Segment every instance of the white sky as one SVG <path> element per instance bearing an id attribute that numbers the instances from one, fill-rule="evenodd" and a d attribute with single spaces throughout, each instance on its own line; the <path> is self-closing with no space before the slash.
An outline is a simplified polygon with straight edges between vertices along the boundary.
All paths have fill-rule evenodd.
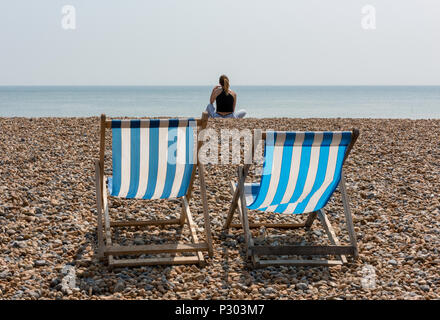
<path id="1" fill-rule="evenodd" d="M 220 0 L 48 0 L 40 1 L 18 0 L 1 0 L 0 5 L 0 85 L 214 85 L 221 73 L 227 74 L 234 85 L 440 85 L 440 0 L 300 0 Z M 77 29 L 68 31 L 61 28 L 62 6 L 68 4 L 76 7 Z M 365 31 L 361 27 L 362 7 L 368 4 L 375 6 L 377 29 Z"/>

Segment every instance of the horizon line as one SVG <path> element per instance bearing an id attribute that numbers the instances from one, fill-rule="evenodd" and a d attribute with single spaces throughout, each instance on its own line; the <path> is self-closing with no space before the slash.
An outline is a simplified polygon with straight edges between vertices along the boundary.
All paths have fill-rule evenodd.
<path id="1" fill-rule="evenodd" d="M 156 84 L 158 85 L 142 84 L 0 84 L 0 87 L 211 87 L 214 85 L 210 84 L 206 85 L 196 84 L 187 85 L 181 84 Z M 236 86 L 245 87 L 379 87 L 407 87 L 440 86 L 440 84 L 331 84 L 333 85 L 326 84 L 249 84 L 235 84 L 230 87 Z"/>

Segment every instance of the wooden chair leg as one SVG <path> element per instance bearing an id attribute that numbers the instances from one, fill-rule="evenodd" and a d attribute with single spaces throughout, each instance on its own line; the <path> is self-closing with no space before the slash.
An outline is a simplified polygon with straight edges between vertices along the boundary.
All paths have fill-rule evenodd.
<path id="1" fill-rule="evenodd" d="M 207 245 L 208 243 L 208 253 L 211 258 L 213 255 L 213 245 L 211 227 L 210 222 L 209 211 L 206 192 L 206 186 L 205 179 L 204 168 L 203 164 L 199 162 L 198 167 L 199 172 L 200 188 L 201 195 L 203 208 L 204 219 L 204 223 Z"/>
<path id="2" fill-rule="evenodd" d="M 355 248 L 354 258 L 357 259 L 358 257 L 358 252 L 357 241 L 353 223 L 352 216 L 349 204 L 349 200 L 346 188 L 344 171 L 342 169 L 341 179 L 339 185 L 341 193 L 346 221 L 351 245 Z"/>
<path id="3" fill-rule="evenodd" d="M 104 225 L 105 241 L 106 247 L 111 247 L 112 245 L 111 234 L 110 219 L 108 205 L 107 192 L 107 188 L 104 182 L 105 177 L 102 177 L 101 181 L 103 197 L 103 201 L 104 221 Z M 113 259 L 114 261 L 113 255 L 108 255 L 108 262 L 110 267 L 113 263 Z"/>
<path id="4" fill-rule="evenodd" d="M 238 217 L 241 224 L 230 224 L 230 226 L 241 227 L 244 231 L 244 235 L 246 247 L 246 255 L 247 259 L 251 258 L 251 261 L 254 267 L 257 267 L 259 263 L 259 258 L 252 253 L 252 247 L 254 246 L 254 242 L 250 232 L 250 225 L 248 221 L 247 226 L 247 233 L 244 226 L 244 216 L 242 208 L 243 206 L 239 190 L 239 188 L 235 186 L 235 183 L 231 181 L 231 189 L 234 194 L 236 191 L 238 195 L 237 200 L 237 204 L 236 209 L 238 213 Z M 245 214 L 247 218 L 247 209 L 245 204 L 246 212 Z"/>
<path id="5" fill-rule="evenodd" d="M 237 208 L 239 200 L 239 193 L 238 188 L 235 188 L 234 183 L 231 181 L 232 188 L 233 192 L 233 196 L 230 208 L 229 209 L 226 221 L 223 228 L 225 229 L 229 229 L 233 219 L 233 215 L 235 211 Z"/>
<path id="6" fill-rule="evenodd" d="M 243 214 L 242 216 L 241 202 L 241 198 L 239 194 L 239 190 L 238 188 L 232 180 L 230 185 L 232 193 L 238 192 L 237 193 L 237 198 L 236 207 L 237 215 L 239 219 L 240 223 L 238 224 L 236 224 L 232 223 L 233 217 L 233 215 L 232 214 L 231 222 L 229 225 L 229 227 L 233 227 L 234 226 L 240 228 L 242 228 L 242 223 L 243 225 L 242 218 Z"/>
<path id="7" fill-rule="evenodd" d="M 103 201 L 102 188 L 101 183 L 102 179 L 100 179 L 100 171 L 101 173 L 100 167 L 99 160 L 96 160 L 95 165 L 95 178 L 96 192 L 97 214 L 97 230 L 98 248 L 98 252 L 97 256 L 101 261 L 104 257 L 103 246 L 104 248 L 103 235 L 103 226 L 102 221 L 103 223 L 102 207 Z"/>
<path id="8" fill-rule="evenodd" d="M 198 243 L 198 239 L 196 231 L 194 226 L 194 222 L 192 216 L 187 199 L 185 198 L 187 197 L 183 197 L 183 206 L 185 213 L 186 219 L 187 217 L 186 221 L 188 225 L 193 243 L 197 244 Z M 197 255 L 199 262 L 200 266 L 204 266 L 205 264 L 204 258 L 201 252 L 197 250 Z"/>
<path id="9" fill-rule="evenodd" d="M 225 221 L 224 229 L 227 229 L 231 227 L 231 224 L 233 219 L 233 215 L 237 209 L 240 205 L 239 194 L 239 190 L 235 185 L 233 181 L 231 181 L 231 188 L 233 195 L 230 208 L 229 209 L 226 222 Z M 242 172 L 245 180 L 246 177 L 248 173 L 250 166 L 250 164 L 245 164 L 242 168 Z"/>
<path id="10" fill-rule="evenodd" d="M 181 213 L 179 221 L 180 226 L 182 226 L 183 227 L 185 223 L 186 219 L 186 214 L 185 212 L 183 198 L 185 197 L 182 197 L 182 206 Z M 186 200 L 189 204 L 189 200 L 187 199 Z"/>
<path id="11" fill-rule="evenodd" d="M 318 213 L 318 217 L 322 224 L 331 244 L 339 246 L 340 244 L 338 239 L 337 238 L 333 228 L 330 223 L 325 214 L 323 209 L 320 209 Z M 340 255 L 341 260 L 343 264 L 347 263 L 347 259 L 345 255 Z"/>
<path id="12" fill-rule="evenodd" d="M 243 228 L 245 240 L 246 250 L 246 255 L 248 259 L 252 254 L 253 256 L 252 249 L 254 244 L 250 230 L 249 226 L 249 222 L 247 213 L 246 200 L 244 194 L 244 185 L 245 177 L 243 167 L 240 166 L 238 170 L 239 181 L 238 188 L 240 201 L 240 205 L 239 212 L 241 216 L 241 220 Z"/>
<path id="13" fill-rule="evenodd" d="M 305 223 L 304 224 L 304 228 L 305 226 L 306 230 L 308 230 L 310 229 L 313 223 L 317 216 L 317 212 L 316 211 L 309 213 L 309 214 Z"/>

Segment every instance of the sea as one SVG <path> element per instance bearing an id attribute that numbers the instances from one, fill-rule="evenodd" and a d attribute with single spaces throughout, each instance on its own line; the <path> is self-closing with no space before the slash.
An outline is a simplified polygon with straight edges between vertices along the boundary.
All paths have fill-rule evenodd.
<path id="1" fill-rule="evenodd" d="M 236 86 L 232 88 L 238 95 L 236 110 L 243 109 L 247 110 L 247 117 L 258 118 L 286 117 L 299 118 L 382 118 L 440 119 L 440 86 Z M 212 88 L 208 86 L 0 86 L 0 117 L 83 117 L 98 116 L 103 113 L 112 117 L 124 116 L 133 117 L 198 117 L 207 106 Z"/>

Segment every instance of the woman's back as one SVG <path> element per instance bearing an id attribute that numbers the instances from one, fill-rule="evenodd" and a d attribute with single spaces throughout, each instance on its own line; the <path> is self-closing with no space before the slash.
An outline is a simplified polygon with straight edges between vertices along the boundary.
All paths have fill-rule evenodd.
<path id="1" fill-rule="evenodd" d="M 225 112 L 232 113 L 234 110 L 233 106 L 234 104 L 234 98 L 232 94 L 230 93 L 228 94 L 227 95 L 223 89 L 222 91 L 216 98 L 216 107 L 217 105 L 216 111 L 219 112 Z"/>
<path id="2" fill-rule="evenodd" d="M 243 118 L 246 114 L 246 110 L 240 110 L 236 113 L 235 109 L 237 101 L 237 94 L 232 90 L 230 90 L 229 80 L 226 75 L 222 75 L 219 79 L 219 85 L 213 88 L 210 98 L 210 102 L 206 109 L 210 117 L 217 118 L 217 117 L 228 118 Z M 216 100 L 216 111 L 213 105 Z"/>

